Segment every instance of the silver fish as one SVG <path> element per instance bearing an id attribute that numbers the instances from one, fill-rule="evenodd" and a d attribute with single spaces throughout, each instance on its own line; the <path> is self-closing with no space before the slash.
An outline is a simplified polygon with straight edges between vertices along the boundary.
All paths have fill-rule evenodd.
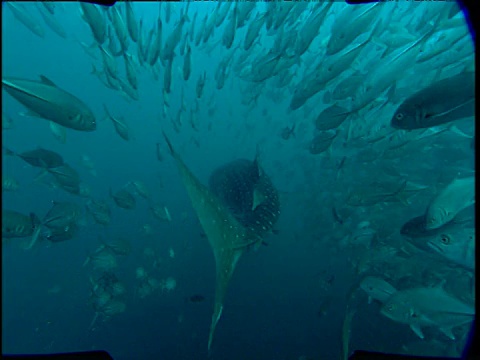
<path id="1" fill-rule="evenodd" d="M 431 127 L 465 118 L 469 118 L 474 116 L 475 102 L 475 75 L 471 72 L 466 72 L 436 82 L 415 93 L 404 101 L 397 109 L 391 121 L 392 127 L 407 130 Z"/>
<path id="2" fill-rule="evenodd" d="M 73 129 L 83 131 L 93 131 L 97 128 L 95 118 L 91 110 L 79 99 L 73 95 L 58 87 L 50 80 L 44 76 L 40 76 L 41 81 L 30 80 L 14 78 L 2 78 L 2 85 L 7 92 L 18 101 L 28 108 L 30 115 L 40 117 L 55 122 L 60 125 Z"/>
<path id="3" fill-rule="evenodd" d="M 475 267 L 475 229 L 471 228 L 461 228 L 454 232 L 450 231 L 448 232 L 444 231 L 434 237 L 427 243 L 430 248 L 440 255 L 456 264 L 463 266 L 472 271 Z"/>
<path id="4" fill-rule="evenodd" d="M 367 276 L 362 280 L 360 284 L 360 288 L 366 292 L 368 296 L 368 300 L 369 304 L 374 300 L 381 301 L 379 302 L 383 303 L 388 300 L 388 298 L 394 294 L 397 290 L 389 283 L 383 279 L 378 277 L 371 276 Z"/>
<path id="5" fill-rule="evenodd" d="M 428 288 L 415 288 L 398 291 L 391 296 L 385 303 L 381 309 L 381 313 L 392 320 L 409 325 L 416 335 L 423 339 L 422 327 L 436 327 L 451 339 L 455 339 L 451 330 L 454 327 L 469 323 L 473 320 L 475 313 L 474 307 L 464 303 L 449 294 L 440 286 Z"/>
<path id="6" fill-rule="evenodd" d="M 441 191 L 433 198 L 426 211 L 426 222 L 425 226 L 427 230 L 432 229 L 436 229 L 450 221 L 461 211 L 469 207 L 475 203 L 475 177 L 471 175 L 471 177 L 456 179 L 451 182 L 448 186 Z"/>
<path id="7" fill-rule="evenodd" d="M 30 14 L 22 7 L 17 3 L 13 2 L 6 2 L 7 6 L 9 7 L 16 19 L 20 21 L 24 25 L 33 33 L 38 36 L 43 38 L 45 36 L 45 32 L 44 28 L 40 26 Z"/>

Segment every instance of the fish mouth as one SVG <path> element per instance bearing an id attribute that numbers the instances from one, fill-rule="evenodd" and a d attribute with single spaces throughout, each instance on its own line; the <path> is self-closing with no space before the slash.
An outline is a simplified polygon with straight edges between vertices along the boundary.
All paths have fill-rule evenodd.
<path id="1" fill-rule="evenodd" d="M 437 244 L 431 241 L 428 241 L 427 244 L 427 246 L 436 251 L 443 254 L 444 253 L 444 249 L 442 248 Z"/>

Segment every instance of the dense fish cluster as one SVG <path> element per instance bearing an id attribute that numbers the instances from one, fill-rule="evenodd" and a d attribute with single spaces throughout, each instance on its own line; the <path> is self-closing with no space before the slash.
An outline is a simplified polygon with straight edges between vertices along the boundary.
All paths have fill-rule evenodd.
<path id="1" fill-rule="evenodd" d="M 150 296 L 171 296 L 180 289 L 171 265 L 188 252 L 192 232 L 207 239 L 215 260 L 215 296 L 186 292 L 183 305 L 213 300 L 213 311 L 207 348 L 211 357 L 215 330 L 228 302 L 227 289 L 241 255 L 265 245 L 277 246 L 285 236 L 293 238 L 289 246 L 307 247 L 313 253 L 321 248 L 322 261 L 318 261 L 321 297 L 317 313 L 321 322 L 336 304 L 346 305 L 338 322 L 343 346 L 336 352 L 346 359 L 356 338 L 354 322 L 368 306 L 395 330 L 405 328 L 422 342 L 398 341 L 396 351 L 418 355 L 461 354 L 475 311 L 475 165 L 475 73 L 473 43 L 462 13 L 455 2 L 381 2 L 355 6 L 333 1 L 308 1 L 147 3 L 124 1 L 110 7 L 86 3 L 5 3 L 4 12 L 31 32 L 32 41 L 43 41 L 52 34 L 83 52 L 92 70 L 64 67 L 57 76 L 34 66 L 27 75 L 7 69 L 2 73 L 3 102 L 2 115 L 4 171 L 2 175 L 2 245 L 18 243 L 23 250 L 57 246 L 81 238 L 96 239 L 83 264 L 91 285 L 87 303 L 94 313 L 89 329 L 98 331 L 99 322 L 129 311 Z M 22 192 L 43 184 L 48 187 L 37 191 L 51 199 L 40 204 L 41 195 L 27 206 L 20 201 Z M 179 233 L 176 245 L 163 250 L 146 240 L 164 241 L 165 228 Z M 75 88 L 64 70 L 95 83 L 90 89 Z M 46 141 L 29 129 L 27 121 L 36 121 L 54 136 Z M 338 277 L 335 263 L 344 263 L 348 264 Z M 182 193 L 168 193 L 175 186 L 182 186 Z M 15 176 L 31 170 L 31 179 Z M 149 170 L 161 169 L 160 178 Z M 350 282 L 337 284 L 345 275 Z M 129 231 L 117 230 L 119 222 Z M 134 282 L 127 282 L 126 268 Z M 176 199 L 168 207 L 166 197 Z M 180 201 L 187 193 L 190 203 Z M 117 139 L 125 148 L 115 148 Z M 343 289 L 334 296 L 333 288 Z"/>

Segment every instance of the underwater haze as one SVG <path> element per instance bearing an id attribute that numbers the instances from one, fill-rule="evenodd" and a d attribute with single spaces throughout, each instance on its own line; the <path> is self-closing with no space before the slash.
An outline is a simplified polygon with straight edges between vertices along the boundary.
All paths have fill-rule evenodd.
<path id="1" fill-rule="evenodd" d="M 429 356 L 461 356 L 475 313 L 475 137 L 474 44 L 462 12 L 455 2 L 386 2 L 352 5 L 341 2 L 131 2 L 109 7 L 80 2 L 2 2 L 2 350 L 4 354 L 43 354 L 104 349 L 116 359 L 346 359 L 355 349 Z"/>

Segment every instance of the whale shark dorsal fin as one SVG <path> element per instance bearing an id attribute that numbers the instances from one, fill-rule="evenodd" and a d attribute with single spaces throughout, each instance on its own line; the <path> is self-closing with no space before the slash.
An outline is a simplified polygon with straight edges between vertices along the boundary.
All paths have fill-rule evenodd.
<path id="1" fill-rule="evenodd" d="M 186 165 L 174 149 L 167 136 L 164 134 L 165 139 L 171 154 L 175 160 L 178 169 L 187 192 L 200 223 L 207 237 L 214 254 L 216 266 L 216 280 L 215 301 L 213 315 L 209 334 L 208 349 L 210 351 L 216 326 L 223 310 L 223 302 L 230 280 L 238 261 L 243 253 L 247 248 L 261 239 L 253 234 L 251 230 L 246 228 L 239 223 L 233 215 L 209 189 L 199 181 Z"/>
<path id="2" fill-rule="evenodd" d="M 266 200 L 266 197 L 264 193 L 257 186 L 254 188 L 253 195 L 252 208 L 251 210 L 253 211 Z"/>

